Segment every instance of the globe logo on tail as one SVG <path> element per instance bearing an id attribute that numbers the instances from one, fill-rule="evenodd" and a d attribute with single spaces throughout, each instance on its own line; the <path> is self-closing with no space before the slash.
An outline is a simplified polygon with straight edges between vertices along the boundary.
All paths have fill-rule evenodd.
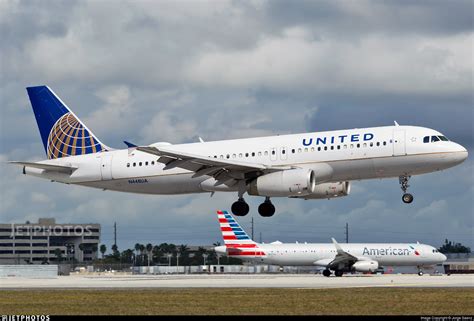
<path id="1" fill-rule="evenodd" d="M 72 113 L 68 112 L 59 118 L 54 125 L 49 133 L 47 145 L 47 154 L 49 159 L 54 159 L 58 158 L 99 152 L 104 149 L 100 143 L 83 125 Z"/>

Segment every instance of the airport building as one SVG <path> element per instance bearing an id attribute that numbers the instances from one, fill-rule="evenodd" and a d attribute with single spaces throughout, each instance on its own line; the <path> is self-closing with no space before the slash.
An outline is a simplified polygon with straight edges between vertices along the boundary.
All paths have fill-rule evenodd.
<path id="1" fill-rule="evenodd" d="M 0 264 L 40 264 L 78 262 L 90 262 L 97 258 L 101 229 L 100 224 L 57 224 L 54 218 L 40 218 L 37 223 L 26 222 L 25 224 L 0 224 Z"/>

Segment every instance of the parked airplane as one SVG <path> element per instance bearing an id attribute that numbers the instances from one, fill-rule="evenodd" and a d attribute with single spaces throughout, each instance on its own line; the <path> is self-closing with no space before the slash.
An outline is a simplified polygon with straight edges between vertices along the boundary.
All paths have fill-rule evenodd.
<path id="1" fill-rule="evenodd" d="M 23 166 L 23 173 L 59 182 L 117 191 L 150 194 L 181 194 L 211 192 L 237 192 L 238 200 L 231 205 L 234 215 L 246 215 L 250 209 L 243 197 L 244 193 L 266 197 L 257 210 L 263 216 L 273 216 L 275 209 L 269 197 L 285 197 L 305 199 L 327 199 L 349 195 L 351 180 L 398 177 L 403 191 L 402 202 L 411 203 L 414 197 L 407 193 L 410 176 L 442 170 L 459 164 L 467 158 L 468 154 L 465 148 L 449 140 L 439 132 L 428 128 L 398 125 L 392 126 L 344 130 L 207 142 L 172 145 L 163 141 L 146 146 L 139 146 L 126 142 L 128 148 L 117 150 L 104 145 L 92 132 L 47 86 L 27 87 L 27 90 L 48 159 L 37 162 L 11 162 Z"/>
<path id="2" fill-rule="evenodd" d="M 344 272 L 356 271 L 361 272 L 373 272 L 383 266 L 417 266 L 419 270 L 419 276 L 423 275 L 422 268 L 442 263 L 447 257 L 432 246 L 418 243 L 409 244 L 397 243 L 373 243 L 361 244 L 357 243 L 339 244 L 332 238 L 333 244 L 303 243 L 287 243 L 275 242 L 268 244 L 254 242 L 231 215 L 226 211 L 217 211 L 217 215 L 224 241 L 224 245 L 215 247 L 217 253 L 253 262 L 283 266 L 319 266 L 325 268 L 323 275 L 329 277 L 332 269 L 336 276 L 342 276 Z"/>

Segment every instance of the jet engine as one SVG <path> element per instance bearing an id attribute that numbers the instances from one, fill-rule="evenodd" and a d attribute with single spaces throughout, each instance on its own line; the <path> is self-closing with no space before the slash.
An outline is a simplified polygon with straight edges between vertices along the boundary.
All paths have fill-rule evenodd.
<path id="1" fill-rule="evenodd" d="M 251 182 L 248 191 L 250 195 L 266 196 L 271 197 L 291 197 L 302 196 L 311 194 L 314 190 L 316 185 L 316 178 L 313 170 L 309 169 L 292 169 L 272 173 L 261 176 Z"/>
<path id="2" fill-rule="evenodd" d="M 367 261 L 358 261 L 354 263 L 351 267 L 352 270 L 360 272 L 373 272 L 378 269 L 379 265 L 377 261 L 369 260 Z"/>
<path id="3" fill-rule="evenodd" d="M 301 196 L 297 196 L 298 198 L 311 199 L 328 199 L 337 197 L 346 196 L 350 194 L 350 182 L 346 181 L 347 182 L 327 183 L 317 184 L 315 187 L 313 192 L 307 195 Z"/>

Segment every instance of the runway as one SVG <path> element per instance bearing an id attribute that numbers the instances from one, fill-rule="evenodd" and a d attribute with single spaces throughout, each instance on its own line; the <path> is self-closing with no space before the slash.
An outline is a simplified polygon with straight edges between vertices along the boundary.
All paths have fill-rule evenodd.
<path id="1" fill-rule="evenodd" d="M 16 278 L 0 278 L 0 289 L 43 289 L 47 288 L 74 289 L 84 288 L 91 289 L 136 288 L 259 288 L 352 288 L 379 287 L 411 287 L 415 288 L 440 287 L 474 287 L 474 275 L 428 275 L 420 276 L 411 274 L 359 275 L 328 278 L 320 275 L 306 274 L 253 274 L 249 275 L 233 274 L 224 274 L 198 275 L 194 274 L 182 275 L 105 275 L 83 275 L 60 276 L 52 279 Z"/>

